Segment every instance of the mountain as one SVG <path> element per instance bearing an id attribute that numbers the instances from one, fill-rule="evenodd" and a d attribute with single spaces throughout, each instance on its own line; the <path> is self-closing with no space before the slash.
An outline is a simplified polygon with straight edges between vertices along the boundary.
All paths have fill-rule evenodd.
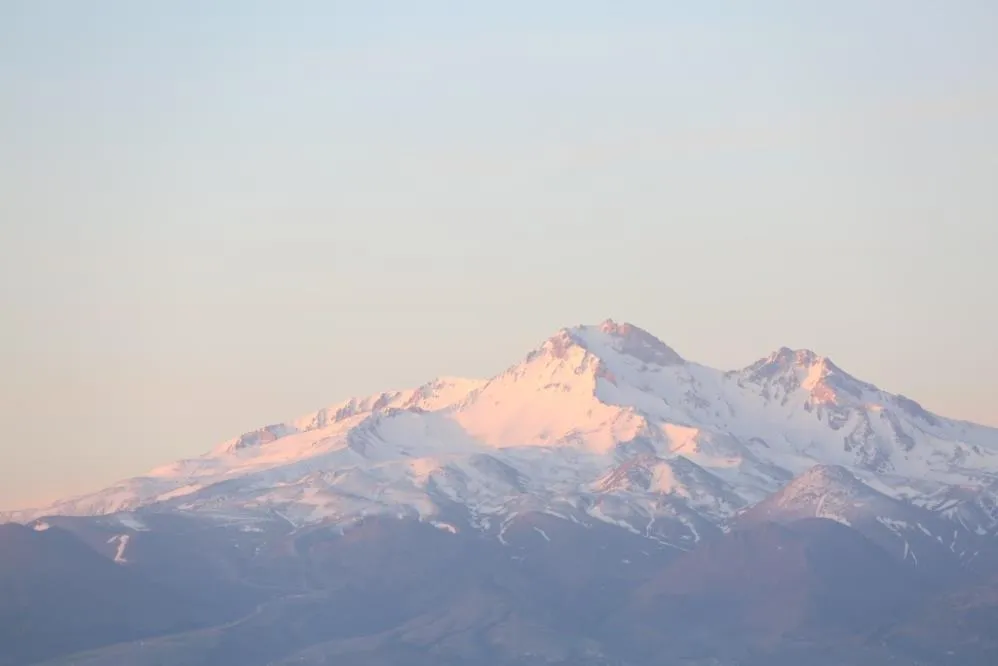
<path id="1" fill-rule="evenodd" d="M 854 377 L 828 359 L 807 350 L 780 349 L 741 370 L 723 371 L 696 364 L 639 327 L 609 321 L 562 329 L 508 369 L 486 380 L 439 378 L 420 387 L 355 398 L 224 441 L 199 458 L 177 461 L 92 494 L 0 517 L 28 525 L 32 534 L 58 530 L 75 538 L 114 571 L 129 572 L 180 597 L 197 593 L 237 600 L 191 628 L 137 643 L 108 633 L 97 651 L 58 659 L 53 664 L 497 663 L 667 664 L 789 663 L 921 664 L 906 640 L 934 603 L 956 610 L 960 591 L 998 573 L 998 429 L 950 420 Z M 918 648 L 940 664 L 949 632 Z"/>
<path id="2" fill-rule="evenodd" d="M 928 535 L 952 546 L 958 557 L 972 558 L 977 539 L 993 534 L 998 524 L 998 430 L 934 416 L 907 398 L 887 393 L 846 373 L 828 359 L 805 350 L 781 349 L 742 370 L 723 372 L 688 361 L 658 339 L 633 325 L 608 322 L 564 329 L 502 373 L 488 380 L 439 379 L 415 389 L 352 399 L 289 422 L 270 425 L 224 443 L 202 457 L 170 464 L 92 495 L 65 500 L 37 510 L 8 514 L 6 518 L 25 522 L 49 515 L 102 515 L 126 512 L 175 512 L 248 525 L 277 516 L 294 526 L 324 523 L 346 525 L 366 515 L 414 516 L 429 521 L 456 511 L 475 528 L 501 536 L 503 524 L 522 511 L 535 510 L 582 523 L 605 522 L 682 549 L 821 464 L 843 469 L 883 500 L 865 505 L 873 520 L 913 522 L 899 516 L 913 513 L 944 522 Z"/>

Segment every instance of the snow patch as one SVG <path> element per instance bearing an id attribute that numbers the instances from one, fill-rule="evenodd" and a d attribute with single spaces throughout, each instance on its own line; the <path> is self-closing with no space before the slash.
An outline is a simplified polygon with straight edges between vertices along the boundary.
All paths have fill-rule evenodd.
<path id="1" fill-rule="evenodd" d="M 458 529 L 453 525 L 448 523 L 435 521 L 431 521 L 431 525 L 435 527 L 440 530 L 448 532 L 452 534 L 458 534 Z"/>
<path id="2" fill-rule="evenodd" d="M 112 536 L 107 542 L 109 544 L 117 544 L 116 552 L 113 559 L 114 562 L 120 564 L 126 564 L 128 561 L 125 555 L 130 539 L 130 535 L 126 534 Z"/>

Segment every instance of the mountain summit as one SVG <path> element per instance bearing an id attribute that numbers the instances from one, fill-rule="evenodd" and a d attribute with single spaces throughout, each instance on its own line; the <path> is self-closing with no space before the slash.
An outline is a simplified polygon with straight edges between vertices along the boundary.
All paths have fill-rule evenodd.
<path id="1" fill-rule="evenodd" d="M 816 404 L 838 404 L 852 400 L 862 400 L 864 394 L 879 391 L 875 386 L 858 380 L 841 369 L 827 357 L 820 356 L 811 350 L 804 349 L 794 350 L 784 347 L 769 356 L 748 367 L 745 371 L 747 378 L 751 381 L 771 388 L 778 393 L 790 393 L 802 388 L 809 393 Z"/>
<path id="2" fill-rule="evenodd" d="M 933 416 L 910 399 L 890 394 L 849 374 L 815 352 L 783 348 L 742 370 L 720 371 L 686 360 L 656 337 L 633 324 L 610 321 L 562 329 L 504 372 L 485 380 L 442 378 L 413 389 L 351 399 L 285 423 L 269 425 L 225 442 L 200 458 L 178 461 L 102 491 L 7 517 L 27 522 L 48 515 L 115 515 L 172 514 L 251 524 L 278 516 L 297 526 L 325 524 L 348 526 L 368 515 L 407 517 L 503 536 L 510 523 L 526 512 L 538 512 L 574 523 L 606 525 L 683 550 L 709 532 L 726 529 L 761 501 L 757 516 L 834 516 L 852 524 L 879 525 L 896 537 L 899 558 L 916 540 L 909 530 L 958 531 L 951 553 L 970 552 L 973 540 L 996 533 L 998 510 L 998 430 Z"/>
<path id="3" fill-rule="evenodd" d="M 565 330 L 567 334 L 580 345 L 596 355 L 609 352 L 630 357 L 643 363 L 659 366 L 675 365 L 684 363 L 683 358 L 662 341 L 646 331 L 630 323 L 618 323 L 608 318 L 597 326 L 580 326 Z"/>

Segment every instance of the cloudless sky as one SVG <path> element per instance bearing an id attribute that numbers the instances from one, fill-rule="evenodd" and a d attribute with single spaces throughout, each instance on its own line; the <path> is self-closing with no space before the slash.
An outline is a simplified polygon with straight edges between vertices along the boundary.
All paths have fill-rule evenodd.
<path id="1" fill-rule="evenodd" d="M 782 345 L 813 348 L 855 374 L 945 415 L 998 424 L 998 2 L 909 0 L 698 2 L 552 0 L 488 2 L 175 0 L 171 2 L 6 0 L 0 8 L 0 509 L 93 489 L 178 457 L 198 455 L 223 439 L 354 395 L 417 385 L 439 374 L 488 376 L 513 363 L 561 327 L 611 317 L 647 328 L 688 358 L 722 368 L 742 367 Z"/>

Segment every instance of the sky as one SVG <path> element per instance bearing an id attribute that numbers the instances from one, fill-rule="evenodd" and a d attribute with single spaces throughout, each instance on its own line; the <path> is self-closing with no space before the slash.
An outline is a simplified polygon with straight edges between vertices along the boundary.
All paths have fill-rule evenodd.
<path id="1" fill-rule="evenodd" d="M 998 4 L 990 0 L 679 2 L 571 0 L 483 2 L 188 0 L 170 2 L 6 0 L 0 11 L 0 510 L 27 506 L 100 487 L 173 459 L 201 454 L 223 439 L 356 395 L 414 386 L 438 375 L 489 376 L 512 364 L 561 327 L 613 318 L 649 329 L 687 358 L 720 368 L 740 368 L 782 346 L 811 348 L 858 376 L 945 415 L 998 426 Z"/>

